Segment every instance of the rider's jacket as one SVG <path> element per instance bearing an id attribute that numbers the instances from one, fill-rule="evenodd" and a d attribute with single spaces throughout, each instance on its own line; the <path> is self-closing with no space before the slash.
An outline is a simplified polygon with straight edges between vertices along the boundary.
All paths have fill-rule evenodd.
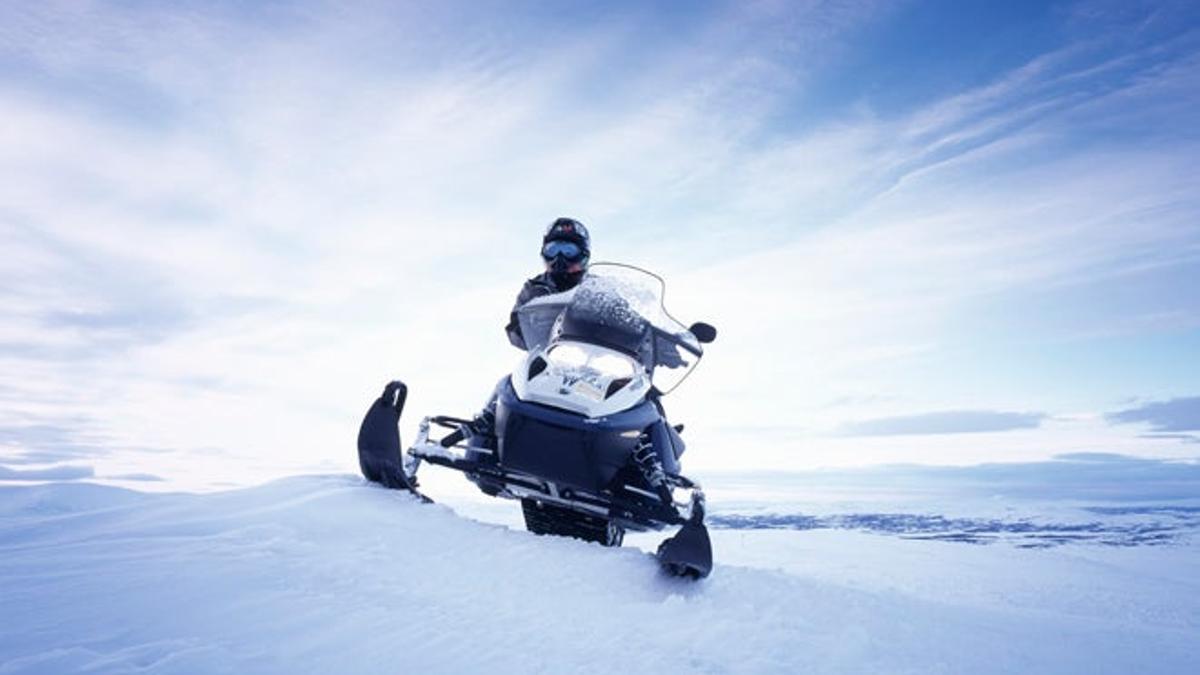
<path id="1" fill-rule="evenodd" d="M 522 350 L 526 350 L 527 346 L 521 332 L 517 311 L 520 307 L 535 298 L 569 290 L 577 285 L 583 275 L 571 275 L 564 279 L 558 280 L 547 271 L 526 281 L 520 291 L 510 314 L 510 321 L 505 327 L 510 343 Z"/>

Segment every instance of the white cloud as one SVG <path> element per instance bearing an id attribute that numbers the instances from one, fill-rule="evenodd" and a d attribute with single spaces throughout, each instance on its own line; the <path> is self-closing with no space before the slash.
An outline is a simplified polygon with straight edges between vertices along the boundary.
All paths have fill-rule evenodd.
<path id="1" fill-rule="evenodd" d="M 1084 104 L 1070 87 L 1124 63 L 1080 63 L 1077 50 L 1057 51 L 998 81 L 898 118 L 860 110 L 836 122 L 788 133 L 772 126 L 803 98 L 807 68 L 820 68 L 846 49 L 845 36 L 873 17 L 871 4 L 735 7 L 650 44 L 645 29 L 615 17 L 567 27 L 457 19 L 446 9 L 385 6 L 127 10 L 103 3 L 8 7 L 0 53 L 24 75 L 0 84 L 0 170 L 0 241 L 9 255 L 0 268 L 4 425 L 68 418 L 129 448 L 228 449 L 245 464 L 312 465 L 333 455 L 352 465 L 350 439 L 361 410 L 387 377 L 403 374 L 413 386 L 412 411 L 470 412 L 515 357 L 499 331 L 521 279 L 535 271 L 539 224 L 565 212 L 593 224 L 598 257 L 627 259 L 661 269 L 671 281 L 669 302 L 680 319 L 712 319 L 723 332 L 704 368 L 678 399 L 679 414 L 740 423 L 811 416 L 806 427 L 831 429 L 850 416 L 919 413 L 893 391 L 907 360 L 936 353 L 958 306 L 981 296 L 1039 284 L 1087 282 L 1132 266 L 1167 265 L 1195 255 L 1193 161 L 1186 147 L 1072 149 L 1063 145 L 1063 115 L 1100 117 L 1141 104 L 1194 75 L 1194 64 L 1152 71 Z M 131 320 L 128 325 L 97 327 L 50 320 L 53 312 Z M 857 409 L 820 409 L 831 398 L 884 394 Z M 1020 160 L 1048 139 L 1064 152 L 1030 166 Z M 979 399 L 953 405 L 1010 409 L 1008 402 Z M 134 464 L 97 470 L 166 472 Z"/>

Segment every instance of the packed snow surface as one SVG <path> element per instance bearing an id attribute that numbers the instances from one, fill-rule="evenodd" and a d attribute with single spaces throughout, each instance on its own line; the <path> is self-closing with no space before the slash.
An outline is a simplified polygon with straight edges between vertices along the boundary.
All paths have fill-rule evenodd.
<path id="1" fill-rule="evenodd" d="M 537 537 L 498 522 L 480 522 L 346 476 L 308 476 L 235 491 L 206 494 L 150 494 L 84 483 L 0 487 L 0 673 L 527 673 L 531 672 L 782 673 L 1200 673 L 1200 585 L 1195 544 L 1190 538 L 1159 546 L 1107 546 L 1095 543 L 1033 548 L 912 539 L 864 528 L 713 529 L 717 566 L 709 579 L 696 583 L 664 577 L 646 552 L 661 536 L 638 535 L 619 551 L 561 538 Z M 496 501 L 493 507 L 514 518 L 515 504 Z"/>

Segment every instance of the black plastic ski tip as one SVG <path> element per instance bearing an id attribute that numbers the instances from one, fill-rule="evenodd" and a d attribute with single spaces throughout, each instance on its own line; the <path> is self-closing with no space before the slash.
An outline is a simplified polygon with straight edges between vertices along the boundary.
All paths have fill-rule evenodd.
<path id="1" fill-rule="evenodd" d="M 706 526 L 694 523 L 687 523 L 672 537 L 662 542 L 658 548 L 656 556 L 663 570 L 673 576 L 689 578 L 698 580 L 707 577 L 712 569 L 712 551 L 711 542 Z"/>
<path id="2" fill-rule="evenodd" d="M 407 395 L 407 388 L 401 381 L 392 381 L 385 387 L 381 396 L 372 403 L 361 424 L 357 442 L 360 469 L 367 480 L 378 483 L 388 488 L 406 490 L 419 494 L 403 469 L 401 461 L 401 447 L 398 425 Z"/>

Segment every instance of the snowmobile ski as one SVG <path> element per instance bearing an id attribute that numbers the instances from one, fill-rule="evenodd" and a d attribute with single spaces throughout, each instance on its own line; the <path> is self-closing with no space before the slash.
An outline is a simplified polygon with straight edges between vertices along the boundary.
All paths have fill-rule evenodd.
<path id="1" fill-rule="evenodd" d="M 674 536 L 662 542 L 657 550 L 656 556 L 662 568 L 670 575 L 698 579 L 706 578 L 712 570 L 712 551 L 711 542 L 707 529 L 703 524 L 704 507 L 702 498 L 694 494 L 691 517 Z"/>
<path id="2" fill-rule="evenodd" d="M 386 385 L 381 396 L 372 403 L 361 424 L 357 442 L 360 469 L 367 480 L 378 483 L 389 489 L 405 490 L 411 492 L 427 502 L 433 501 L 417 490 L 414 479 L 406 473 L 403 466 L 401 444 L 398 425 L 407 398 L 407 386 L 402 382 L 396 379 Z"/>

